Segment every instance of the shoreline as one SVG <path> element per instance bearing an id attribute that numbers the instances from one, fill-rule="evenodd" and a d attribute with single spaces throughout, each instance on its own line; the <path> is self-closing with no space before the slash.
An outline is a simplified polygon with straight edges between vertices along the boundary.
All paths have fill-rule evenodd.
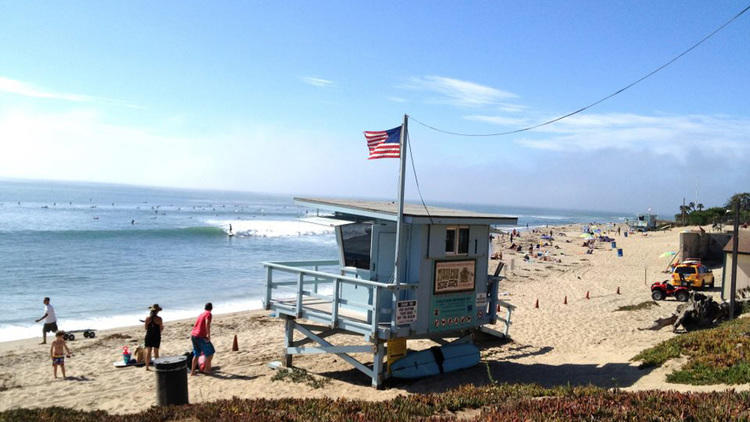
<path id="1" fill-rule="evenodd" d="M 39 328 L 40 333 L 35 337 L 2 341 L 0 341 L 0 354 L 9 352 L 19 347 L 32 346 L 38 345 L 41 341 L 41 324 Z M 96 330 L 96 337 L 92 340 L 96 340 L 104 337 L 141 330 L 145 337 L 145 330 L 142 323 L 139 324 L 114 327 L 98 330 Z M 244 315 L 251 317 L 256 317 L 262 315 L 266 310 L 260 308 L 241 311 L 235 311 L 223 313 L 211 313 L 218 318 L 233 318 Z M 189 323 L 191 327 L 197 317 L 202 311 L 202 306 L 200 309 L 196 308 L 195 317 L 182 318 L 171 320 L 164 320 L 165 328 L 171 325 L 177 325 L 182 326 Z M 76 340 L 66 342 L 71 349 L 83 341 L 88 341 L 82 334 L 76 333 Z M 47 343 L 48 347 L 54 337 L 54 333 L 47 333 Z M 144 319 L 147 313 L 144 312 Z"/>
<path id="2" fill-rule="evenodd" d="M 145 319 L 149 311 L 145 309 L 139 313 L 134 312 L 130 313 L 117 314 L 101 318 L 91 319 L 92 323 L 87 323 L 78 319 L 58 318 L 58 328 L 67 331 L 73 331 L 87 329 L 91 329 L 98 332 L 122 329 L 128 329 L 139 325 L 137 324 L 121 324 L 97 328 L 97 320 L 108 319 L 113 321 L 128 319 L 134 321 Z M 213 302 L 215 308 L 223 306 L 229 307 L 231 310 L 225 312 L 215 313 L 215 315 L 221 315 L 245 312 L 251 311 L 262 310 L 262 296 L 227 302 Z M 160 315 L 165 322 L 179 322 L 189 319 L 194 314 L 197 316 L 203 309 L 204 303 L 196 304 L 193 309 L 179 309 L 171 310 L 167 309 L 166 316 L 163 310 Z M 37 338 L 41 338 L 41 333 L 43 322 L 34 323 L 34 327 L 26 327 L 10 326 L 25 331 L 33 330 L 37 332 L 33 336 L 16 338 L 8 340 L 0 340 L 0 344 L 7 342 L 27 340 Z M 250 307 L 243 309 L 235 309 L 245 304 L 250 304 Z M 168 316 L 171 311 L 179 315 L 172 318 Z M 63 327 L 63 322 L 72 328 Z M 48 338 L 51 334 L 52 333 L 48 333 Z"/>

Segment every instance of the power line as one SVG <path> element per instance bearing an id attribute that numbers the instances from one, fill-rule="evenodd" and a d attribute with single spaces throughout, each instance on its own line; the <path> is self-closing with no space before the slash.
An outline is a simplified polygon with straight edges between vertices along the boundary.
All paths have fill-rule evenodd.
<path id="1" fill-rule="evenodd" d="M 416 122 L 423 126 L 438 132 L 457 136 L 478 137 L 501 136 L 513 134 L 531 130 L 554 123 L 580 113 L 601 103 L 619 94 L 632 87 L 662 70 L 693 50 L 722 30 L 750 9 L 750 4 L 726 22 L 694 44 L 670 60 L 638 79 L 608 95 L 592 103 L 566 114 L 538 124 L 518 129 L 502 132 L 482 134 L 475 134 L 455 132 L 441 129 L 422 122 L 410 116 L 411 120 Z"/>
<path id="2" fill-rule="evenodd" d="M 434 224 L 433 220 L 422 196 L 420 187 L 414 162 L 411 144 L 411 139 L 408 131 L 406 132 L 407 140 L 407 145 L 411 163 L 415 180 L 415 182 L 420 200 L 427 214 L 431 224 Z"/>

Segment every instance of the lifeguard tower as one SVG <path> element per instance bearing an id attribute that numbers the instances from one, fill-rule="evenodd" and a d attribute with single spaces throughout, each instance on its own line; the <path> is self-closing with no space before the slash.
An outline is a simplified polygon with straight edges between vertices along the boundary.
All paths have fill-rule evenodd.
<path id="1" fill-rule="evenodd" d="M 399 339 L 431 339 L 440 344 L 447 344 L 451 338 L 456 342 L 469 342 L 476 331 L 480 330 L 507 336 L 513 307 L 498 300 L 499 267 L 494 276 L 488 274 L 490 225 L 516 225 L 515 217 L 405 204 L 398 236 L 399 205 L 395 202 L 379 202 L 329 199 L 295 198 L 295 203 L 327 213 L 324 217 L 313 217 L 320 223 L 335 227 L 339 256 L 335 259 L 315 261 L 264 262 L 267 274 L 264 307 L 285 320 L 284 364 L 291 367 L 293 354 L 334 353 L 371 378 L 373 387 L 381 387 L 388 374 L 383 363 L 387 345 Z M 364 345 L 333 345 L 325 338 L 338 333 L 364 336 Z M 498 321 L 505 322 L 504 334 L 483 326 Z M 364 364 L 350 354 L 369 354 L 373 364 Z M 294 341 L 294 330 L 305 336 L 302 340 Z M 506 315 L 500 319 L 497 314 L 501 307 L 505 308 Z M 305 325 L 300 320 L 318 323 L 324 326 Z"/>

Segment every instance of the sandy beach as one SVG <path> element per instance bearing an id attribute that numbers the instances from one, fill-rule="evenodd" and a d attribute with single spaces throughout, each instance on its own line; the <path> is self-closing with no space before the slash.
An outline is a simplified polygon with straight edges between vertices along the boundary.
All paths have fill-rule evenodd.
<path id="1" fill-rule="evenodd" d="M 593 254 L 586 254 L 580 238 L 580 226 L 551 227 L 555 238 L 548 261 L 536 260 L 524 261 L 522 252 L 510 252 L 508 236 L 495 238 L 494 251 L 502 251 L 507 277 L 500 286 L 501 298 L 517 307 L 510 332 L 513 341 L 505 342 L 484 338 L 477 341 L 482 351 L 482 363 L 472 369 L 412 382 L 392 382 L 382 392 L 371 388 L 368 379 L 340 359 L 329 355 L 295 357 L 295 365 L 331 382 L 321 388 L 271 379 L 275 372 L 266 364 L 281 358 L 284 325 L 265 311 L 252 311 L 230 314 L 215 314 L 212 335 L 217 352 L 214 361 L 217 371 L 213 376 L 199 375 L 189 378 L 189 396 L 191 404 L 223 398 L 338 397 L 374 400 L 388 399 L 403 394 L 443 391 L 466 383 L 479 385 L 493 381 L 507 383 L 537 383 L 545 386 L 589 384 L 630 390 L 659 389 L 710 391 L 726 388 L 745 390 L 748 386 L 686 386 L 666 383 L 664 376 L 681 362 L 672 362 L 658 370 L 642 370 L 630 359 L 640 351 L 675 335 L 669 327 L 658 331 L 640 331 L 656 319 L 670 315 L 678 303 L 672 299 L 644 310 L 615 312 L 616 308 L 650 300 L 649 284 L 669 277 L 663 272 L 669 260 L 659 257 L 664 252 L 677 250 L 680 229 L 623 237 L 610 232 L 625 253 L 620 258 L 608 243 L 598 242 Z M 40 338 L 0 343 L 0 408 L 62 406 L 88 410 L 100 409 L 115 413 L 128 413 L 145 409 L 155 404 L 155 374 L 136 367 L 115 368 L 112 363 L 121 359 L 121 347 L 127 345 L 132 349 L 143 340 L 144 330 L 141 325 L 98 332 L 96 339 L 79 338 L 68 343 L 74 355 L 65 361 L 68 379 L 53 379 L 49 356 L 49 345 L 39 345 Z M 166 323 L 162 345 L 161 356 L 178 355 L 190 350 L 189 333 L 193 320 Z M 539 233 L 523 233 L 519 240 L 526 253 L 529 243 L 538 244 Z M 334 342 L 356 344 L 362 340 L 355 336 L 339 336 Z M 409 341 L 409 349 L 420 349 L 434 345 L 428 341 Z M 239 352 L 230 351 L 235 334 L 239 341 Z M 721 279 L 721 268 L 713 270 L 717 281 Z M 719 286 L 709 294 L 719 297 Z M 489 268 L 494 269 L 498 261 L 492 260 Z"/>

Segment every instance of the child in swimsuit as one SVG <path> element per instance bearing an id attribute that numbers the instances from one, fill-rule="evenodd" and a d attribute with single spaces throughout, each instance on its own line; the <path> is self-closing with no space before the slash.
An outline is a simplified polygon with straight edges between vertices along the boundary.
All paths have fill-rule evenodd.
<path id="1" fill-rule="evenodd" d="M 57 371 L 58 365 L 61 369 L 63 378 L 66 378 L 64 362 L 65 356 L 70 357 L 70 351 L 63 337 L 64 332 L 61 330 L 56 332 L 55 336 L 56 336 L 55 340 L 52 342 L 50 350 L 50 355 L 53 367 L 54 377 L 57 378 Z"/>

